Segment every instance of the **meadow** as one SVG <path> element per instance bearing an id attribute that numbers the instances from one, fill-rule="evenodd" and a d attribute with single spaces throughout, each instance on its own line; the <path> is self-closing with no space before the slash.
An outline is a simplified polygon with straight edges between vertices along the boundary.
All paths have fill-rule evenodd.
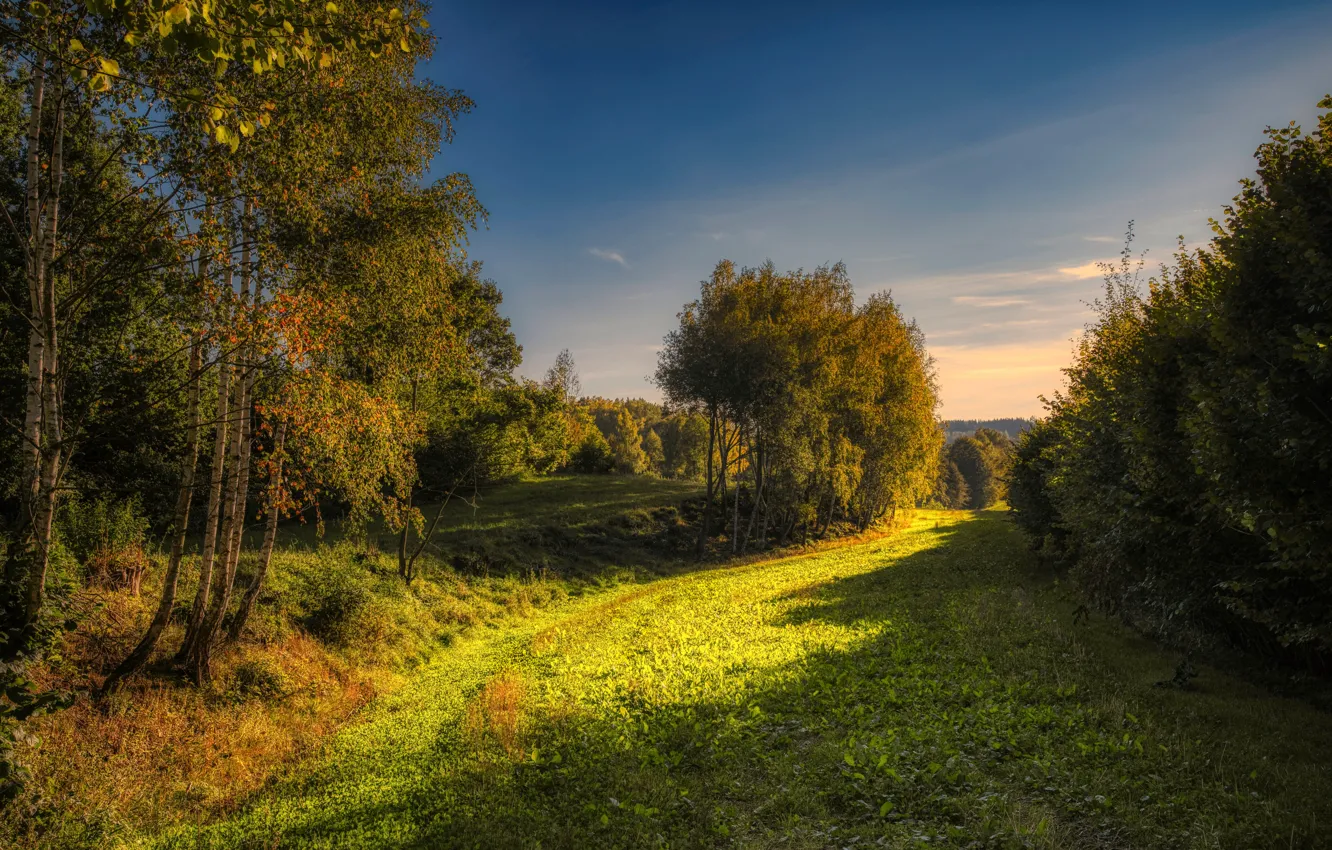
<path id="1" fill-rule="evenodd" d="M 1070 592 L 1036 563 L 1001 512 L 923 512 L 897 534 L 824 551 L 597 589 L 558 601 L 528 616 L 464 635 L 392 693 L 379 698 L 315 757 L 277 774 L 233 814 L 213 824 L 180 826 L 140 844 L 160 848 L 295 847 L 598 847 L 1317 848 L 1332 842 L 1332 718 L 1302 702 L 1281 698 L 1203 664 L 1187 688 L 1165 686 L 1180 659 L 1110 621 L 1079 611 Z"/>
<path id="2" fill-rule="evenodd" d="M 394 692 L 469 633 L 496 634 L 581 596 L 630 588 L 688 567 L 676 551 L 681 529 L 679 502 L 698 491 L 698 484 L 633 476 L 554 475 L 519 479 L 451 503 L 422 561 L 425 574 L 408 588 L 397 575 L 393 538 L 376 528 L 353 543 L 337 521 L 329 521 L 322 538 L 312 523 L 283 525 L 271 572 L 243 641 L 223 646 L 214 680 L 204 689 L 193 688 L 171 669 L 168 655 L 181 639 L 179 616 L 168 627 L 151 671 L 99 704 L 86 695 L 142 635 L 163 576 L 162 556 L 155 556 L 140 593 L 82 585 L 79 565 L 65 556 L 57 562 L 59 582 L 73 588 L 67 606 L 78 624 L 33 674 L 42 685 L 86 692 L 70 709 L 36 718 L 30 726 L 41 745 L 23 750 L 35 776 L 28 794 L 0 820 L 0 847 L 81 848 L 128 845 L 178 823 L 207 822 L 232 813 L 252 791 L 285 766 L 306 757 L 380 695 Z M 195 592 L 193 570 L 182 579 L 180 611 Z M 254 566 L 246 556 L 241 573 Z"/>

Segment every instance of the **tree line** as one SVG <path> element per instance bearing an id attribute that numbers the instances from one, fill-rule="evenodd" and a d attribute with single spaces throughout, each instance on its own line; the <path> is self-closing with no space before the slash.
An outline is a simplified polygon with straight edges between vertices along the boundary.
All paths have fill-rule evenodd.
<path id="1" fill-rule="evenodd" d="M 954 439 L 943 448 L 939 463 L 939 472 L 931 502 L 945 509 L 958 510 L 986 509 L 1003 499 L 1007 496 L 1007 480 L 1014 445 L 1004 432 L 990 428 L 980 427 L 971 434 Z"/>
<path id="2" fill-rule="evenodd" d="M 842 264 L 780 273 L 771 262 L 757 268 L 741 268 L 723 260 L 679 315 L 679 325 L 666 336 L 655 377 L 670 408 L 701 416 L 706 421 L 705 500 L 696 544 L 700 556 L 714 533 L 724 534 L 731 552 L 827 534 L 834 521 L 862 530 L 894 511 L 913 508 L 933 486 L 942 435 L 936 418 L 937 394 L 933 369 L 919 327 L 904 318 L 888 294 L 875 294 L 857 308 L 848 273 Z"/>
<path id="3" fill-rule="evenodd" d="M 1332 490 L 1325 479 L 1332 464 L 1332 132 L 1332 111 L 1325 111 L 1309 135 L 1294 125 L 1270 130 L 1256 154 L 1257 170 L 1214 226 L 1211 243 L 1190 253 L 1181 246 L 1174 263 L 1146 282 L 1127 245 L 1119 263 L 1107 267 L 1105 292 L 1066 372 L 1067 386 L 1048 401 L 1048 415 L 1021 437 L 1010 484 L 1010 499 L 1017 520 L 1039 548 L 1071 563 L 1090 598 L 1152 632 L 1192 645 L 1219 641 L 1326 670 L 1332 633 Z M 1332 96 L 1318 106 L 1332 110 Z"/>

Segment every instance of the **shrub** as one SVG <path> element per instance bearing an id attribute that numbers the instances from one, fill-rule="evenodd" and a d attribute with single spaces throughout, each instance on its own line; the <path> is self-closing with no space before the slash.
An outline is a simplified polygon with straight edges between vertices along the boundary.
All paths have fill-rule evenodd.
<path id="1" fill-rule="evenodd" d="M 599 430 L 592 428 L 586 432 L 583 440 L 572 455 L 569 468 L 576 472 L 596 474 L 608 473 L 615 467 L 615 455 L 609 443 Z"/>
<path id="2" fill-rule="evenodd" d="M 1050 417 L 1022 438 L 1012 479 L 1012 503 L 1021 527 L 1071 556 L 1080 582 L 1094 600 L 1149 630 L 1191 642 L 1205 634 L 1272 655 L 1324 666 L 1332 660 L 1332 491 L 1325 482 L 1332 465 L 1332 418 L 1325 406 L 1332 393 L 1332 142 L 1332 97 L 1323 100 L 1319 132 L 1306 136 L 1295 126 L 1272 131 L 1258 153 L 1258 180 L 1247 180 L 1208 248 L 1180 255 L 1143 291 L 1126 250 L 1120 267 L 1108 269 L 1106 294 L 1067 374 L 1069 387 L 1050 402 Z"/>
<path id="3" fill-rule="evenodd" d="M 291 682 L 285 671 L 270 658 L 260 657 L 241 662 L 233 670 L 230 690 L 241 699 L 255 698 L 268 700 L 282 698 L 291 691 Z"/>
<path id="4" fill-rule="evenodd" d="M 346 646 L 351 644 L 355 634 L 355 622 L 371 603 L 372 593 L 364 580 L 350 574 L 348 569 L 324 572 L 311 589 L 307 604 L 309 609 L 303 624 L 315 636 L 334 645 Z"/>
<path id="5" fill-rule="evenodd" d="M 143 577 L 150 563 L 144 545 L 150 522 L 142 511 L 137 497 L 119 502 L 104 496 L 89 502 L 77 499 L 67 502 L 62 509 L 59 530 L 61 541 L 84 566 L 88 583 L 111 589 L 125 589 L 136 595 L 140 592 Z"/>

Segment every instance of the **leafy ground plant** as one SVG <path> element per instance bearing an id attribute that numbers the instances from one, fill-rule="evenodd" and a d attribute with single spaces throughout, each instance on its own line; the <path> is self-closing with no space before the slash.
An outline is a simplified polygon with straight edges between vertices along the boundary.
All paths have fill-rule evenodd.
<path id="1" fill-rule="evenodd" d="M 1316 848 L 1332 843 L 1332 719 L 1299 702 L 1274 697 L 1203 666 L 1189 690 L 1153 688 L 1179 661 L 1115 625 L 1095 618 L 1076 624 L 1061 588 L 1038 573 L 1015 532 L 999 514 L 923 513 L 911 528 L 891 538 L 811 555 L 708 571 L 577 598 L 507 628 L 461 641 L 404 689 L 376 702 L 362 723 L 341 733 L 320 757 L 259 794 L 232 820 L 160 835 L 158 847 L 595 847 Z"/>

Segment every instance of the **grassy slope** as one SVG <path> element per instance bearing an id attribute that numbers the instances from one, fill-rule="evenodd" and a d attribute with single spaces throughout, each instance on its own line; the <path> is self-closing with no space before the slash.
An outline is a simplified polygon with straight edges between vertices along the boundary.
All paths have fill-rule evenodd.
<path id="1" fill-rule="evenodd" d="M 37 718 L 31 727 L 43 744 L 23 755 L 36 776 L 16 818 L 0 817 L 0 848 L 35 847 L 45 850 L 113 846 L 182 823 L 207 822 L 225 815 L 283 765 L 306 756 L 378 695 L 394 691 L 459 636 L 508 628 L 572 597 L 635 585 L 683 566 L 667 544 L 682 527 L 672 507 L 699 489 L 694 483 L 605 476 L 554 476 L 508 483 L 487 492 L 475 507 L 452 503 L 419 579 L 409 591 L 398 578 L 390 539 L 380 545 L 389 552 L 369 556 L 342 541 L 334 523 L 326 540 L 317 541 L 310 526 L 288 525 L 244 641 L 221 652 L 213 685 L 200 691 L 164 671 L 133 680 L 102 707 L 82 698 L 71 710 Z M 145 580 L 142 596 L 83 587 L 74 599 L 82 621 L 36 675 L 46 685 L 74 688 L 93 686 L 139 639 L 156 603 L 163 567 L 159 560 Z M 193 596 L 195 566 L 187 565 L 177 601 L 181 612 Z M 182 628 L 174 623 L 162 637 L 159 657 L 178 647 Z"/>
<path id="2" fill-rule="evenodd" d="M 704 572 L 573 600 L 511 628 L 460 643 L 400 691 L 377 702 L 359 724 L 338 735 L 320 758 L 259 793 L 238 817 L 212 827 L 180 829 L 159 839 L 162 847 L 913 847 L 1320 847 L 1332 842 L 1332 718 L 1205 669 L 1191 692 L 1151 687 L 1171 674 L 1175 660 L 1105 620 L 1074 626 L 1060 589 L 1037 576 L 1015 533 L 997 514 L 924 513 L 910 530 L 891 538 L 818 554 Z"/>
<path id="3" fill-rule="evenodd" d="M 474 500 L 469 495 L 451 501 L 427 552 L 452 558 L 460 554 L 481 556 L 473 559 L 484 565 L 488 554 L 500 562 L 495 567 L 513 566 L 510 562 L 524 561 L 526 566 L 557 560 L 558 566 L 579 565 L 602 568 L 606 557 L 625 553 L 640 561 L 645 554 L 640 546 L 628 551 L 594 546 L 607 521 L 623 528 L 632 522 L 645 520 L 652 512 L 677 508 L 681 501 L 700 492 L 698 483 L 631 476 L 553 475 L 525 479 L 493 489 Z M 290 523 L 281 527 L 278 544 L 291 552 L 340 541 L 343 529 L 334 521 L 321 541 L 313 525 Z M 381 550 L 396 553 L 397 538 L 377 526 L 371 530 Z M 434 517 L 438 505 L 421 506 L 427 522 Z M 261 530 L 255 527 L 251 543 L 258 548 Z"/>

